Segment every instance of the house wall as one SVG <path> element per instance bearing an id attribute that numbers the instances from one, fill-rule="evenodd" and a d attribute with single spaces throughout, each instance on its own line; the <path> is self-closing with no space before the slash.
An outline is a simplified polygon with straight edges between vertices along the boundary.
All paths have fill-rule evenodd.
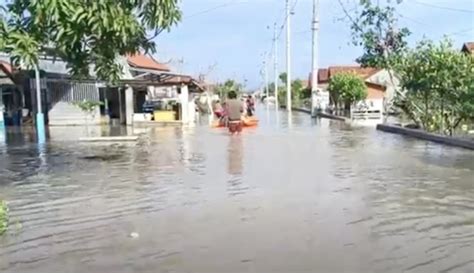
<path id="1" fill-rule="evenodd" d="M 45 91 L 45 95 L 42 102 L 44 106 L 43 110 L 47 116 L 47 123 L 53 126 L 76 125 L 86 125 L 86 120 L 85 115 L 82 110 L 73 104 L 73 102 L 86 100 L 99 101 L 99 89 L 94 82 L 75 82 L 66 80 L 48 79 L 42 79 L 42 87 Z M 90 125 L 97 125 L 101 123 L 100 107 L 97 107 L 95 114 L 88 117 L 87 122 Z M 34 80 L 30 80 L 31 90 L 35 90 L 35 86 L 36 84 Z M 36 105 L 36 99 L 35 92 L 31 92 L 34 105 Z"/>
<path id="2" fill-rule="evenodd" d="M 368 111 L 380 111 L 380 113 L 382 113 L 384 108 L 384 90 L 368 85 L 367 88 L 367 98 L 363 101 L 358 103 L 356 107 L 368 107 Z"/>
<path id="3" fill-rule="evenodd" d="M 367 82 L 369 82 L 381 85 L 386 87 L 385 96 L 384 94 L 385 100 L 389 103 L 391 103 L 394 97 L 396 90 L 396 88 L 398 88 L 400 83 L 398 79 L 394 75 L 393 83 L 392 81 L 389 74 L 387 70 L 381 70 L 373 75 L 366 79 Z"/>
<path id="4" fill-rule="evenodd" d="M 0 89 L 0 129 L 3 129 L 5 127 L 4 118 L 4 111 L 3 96 L 3 92 L 1 86 Z"/>
<path id="5" fill-rule="evenodd" d="M 146 100 L 154 100 L 162 98 L 177 98 L 178 96 L 178 87 L 176 86 L 148 86 Z"/>
<path id="6" fill-rule="evenodd" d="M 49 121 L 49 125 L 54 126 L 82 125 L 86 125 L 86 117 L 84 113 L 76 106 L 69 102 L 57 102 L 54 106 L 48 113 Z M 95 112 L 94 117 L 89 116 L 87 121 L 89 125 L 96 125 L 100 124 L 101 120 L 100 110 L 98 107 Z"/>

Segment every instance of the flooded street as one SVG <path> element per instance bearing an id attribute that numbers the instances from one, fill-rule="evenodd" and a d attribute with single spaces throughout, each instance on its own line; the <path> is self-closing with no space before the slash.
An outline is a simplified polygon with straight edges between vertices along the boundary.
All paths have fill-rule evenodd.
<path id="1" fill-rule="evenodd" d="M 42 148 L 24 136 L 24 140 L 0 144 L 0 198 L 8 202 L 10 209 L 10 231 L 0 239 L 0 272 L 10 273 L 91 272 L 196 272 L 200 273 L 239 272 L 361 272 L 474 272 L 474 155 L 472 151 L 449 147 L 376 131 L 373 127 L 351 127 L 338 121 L 312 120 L 306 114 L 294 113 L 290 119 L 284 111 L 277 114 L 260 109 L 258 114 L 261 124 L 258 128 L 244 130 L 243 135 L 230 137 L 225 130 L 210 128 L 204 123 L 191 128 L 161 127 L 142 129 L 139 143 L 77 143 L 73 128 L 51 128 L 51 142 Z"/>

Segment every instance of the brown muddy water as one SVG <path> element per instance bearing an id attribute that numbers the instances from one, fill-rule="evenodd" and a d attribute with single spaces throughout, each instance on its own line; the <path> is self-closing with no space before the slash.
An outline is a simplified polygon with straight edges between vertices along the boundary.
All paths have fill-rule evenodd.
<path id="1" fill-rule="evenodd" d="M 77 142 L 78 128 L 51 128 L 51 142 L 41 147 L 30 141 L 26 134 L 17 133 L 9 135 L 5 144 L 0 144 L 0 199 L 7 199 L 11 212 L 10 231 L 0 239 L 0 272 L 13 273 L 91 272 L 190 272 L 194 273 L 247 272 L 329 272 L 428 272 L 474 272 L 474 155 L 472 151 L 448 147 L 376 131 L 367 127 L 352 128 L 337 121 L 312 121 L 307 115 L 295 113 L 289 119 L 286 114 L 260 111 L 261 127 L 245 130 L 242 135 L 231 137 L 223 130 L 210 128 L 204 124 L 185 129 L 170 127 L 144 129 L 137 144 L 94 144 Z"/>

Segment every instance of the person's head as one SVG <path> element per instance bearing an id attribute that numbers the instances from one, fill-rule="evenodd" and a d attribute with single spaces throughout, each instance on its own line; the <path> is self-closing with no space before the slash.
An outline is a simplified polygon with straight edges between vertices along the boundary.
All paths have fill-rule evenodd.
<path id="1" fill-rule="evenodd" d="M 236 99 L 237 97 L 237 95 L 235 91 L 230 91 L 228 94 L 228 98 L 231 99 Z"/>

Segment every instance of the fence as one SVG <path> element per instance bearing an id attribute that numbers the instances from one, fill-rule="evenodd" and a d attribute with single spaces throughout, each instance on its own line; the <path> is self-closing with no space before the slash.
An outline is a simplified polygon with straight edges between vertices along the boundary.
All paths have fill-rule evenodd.
<path id="1" fill-rule="evenodd" d="M 97 84 L 94 82 L 81 82 L 65 80 L 47 79 L 41 79 L 41 89 L 48 89 L 47 95 L 49 103 L 53 105 L 59 102 L 70 102 L 86 100 L 99 101 L 99 90 Z M 34 79 L 31 79 L 30 82 L 31 89 L 32 91 L 36 90 L 36 83 Z"/>

